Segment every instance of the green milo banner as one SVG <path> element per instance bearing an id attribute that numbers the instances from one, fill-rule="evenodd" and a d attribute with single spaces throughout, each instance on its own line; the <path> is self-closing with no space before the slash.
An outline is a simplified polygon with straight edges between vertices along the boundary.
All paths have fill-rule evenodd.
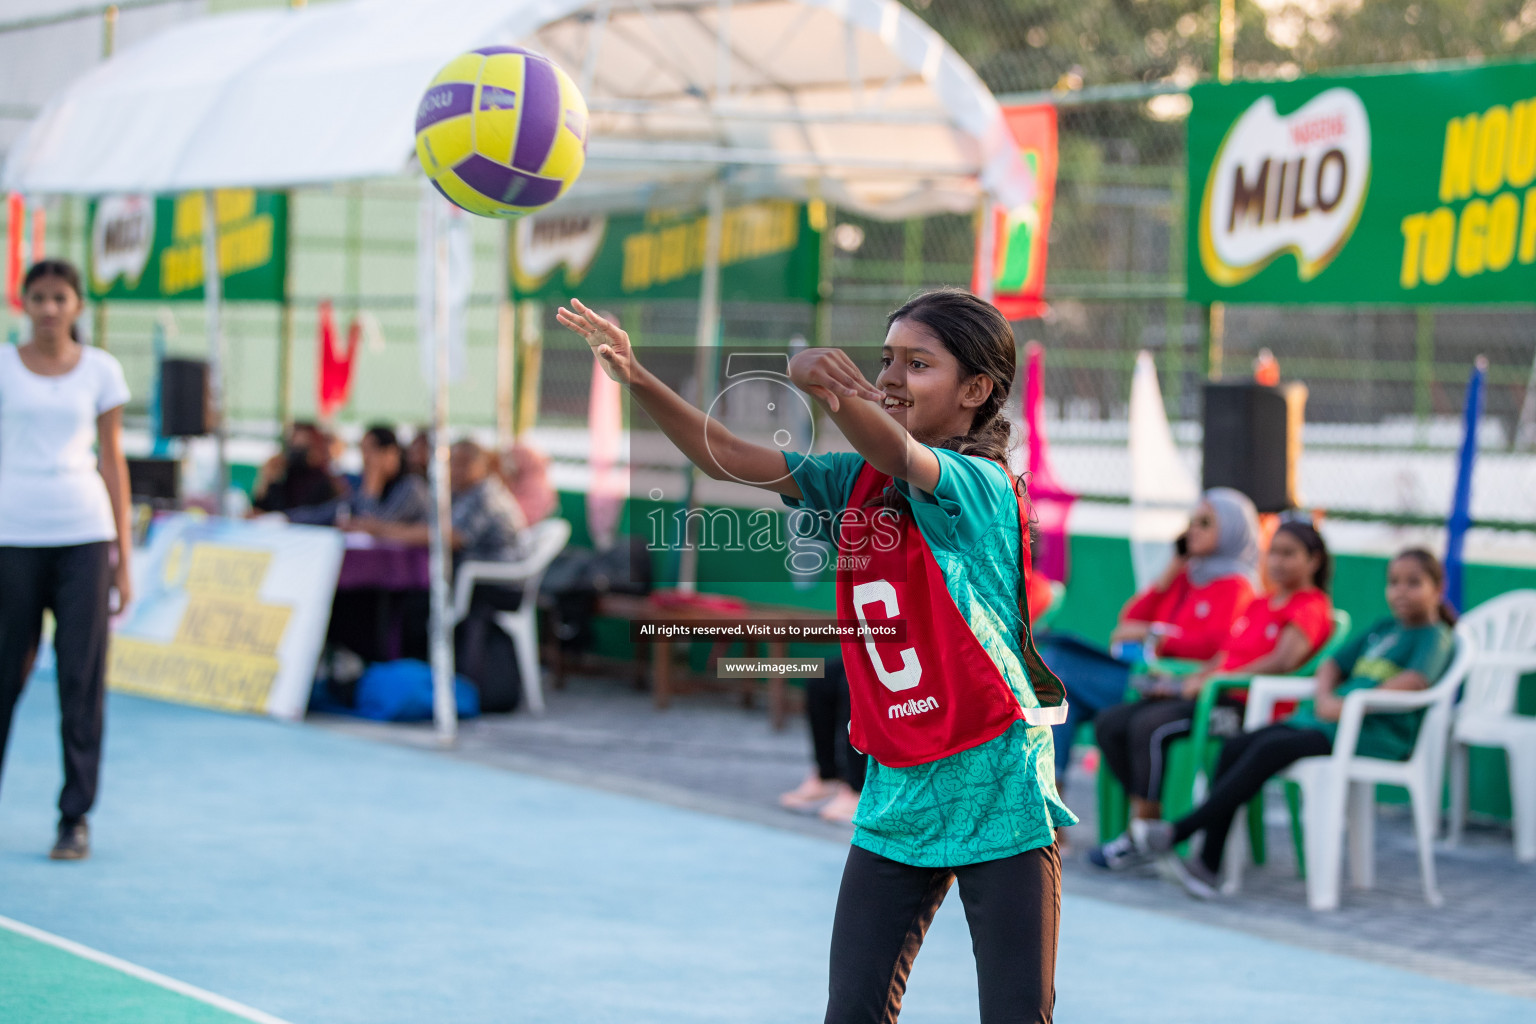
<path id="1" fill-rule="evenodd" d="M 1189 201 L 1187 295 L 1190 300 L 1267 303 L 1536 303 L 1536 61 L 1457 70 L 1194 86 L 1188 132 Z"/>
<path id="2" fill-rule="evenodd" d="M 553 212 L 525 217 L 516 222 L 509 251 L 511 297 L 565 303 L 575 294 L 586 301 L 699 298 L 707 239 L 708 217 L 700 210 L 655 210 L 640 214 L 568 214 Z M 721 242 L 721 297 L 723 301 L 815 302 L 818 296 L 821 234 L 825 229 L 825 204 L 764 200 L 725 208 Z"/>
<path id="3" fill-rule="evenodd" d="M 115 195 L 92 202 L 88 213 L 90 242 L 88 288 L 92 299 L 161 301 L 202 299 L 205 268 L 203 252 L 204 195 L 200 191 L 175 196 Z M 215 193 L 224 300 L 283 301 L 286 288 L 288 213 L 285 193 L 232 188 Z"/>

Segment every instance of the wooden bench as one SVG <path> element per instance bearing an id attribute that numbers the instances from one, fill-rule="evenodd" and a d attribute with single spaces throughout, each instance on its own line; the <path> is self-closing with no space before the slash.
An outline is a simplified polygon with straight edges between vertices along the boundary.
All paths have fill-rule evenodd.
<path id="1" fill-rule="evenodd" d="M 723 680 L 710 675 L 677 672 L 673 664 L 674 645 L 700 642 L 685 638 L 661 638 L 636 641 L 635 681 L 638 689 L 645 687 L 645 648 L 649 647 L 650 683 L 654 705 L 659 711 L 668 708 L 674 695 L 702 689 L 719 690 L 739 689 L 745 706 L 751 706 L 756 691 L 765 681 L 772 725 L 775 730 L 784 728 L 789 716 L 788 686 L 783 675 L 743 676 L 739 679 Z M 741 609 L 724 609 L 687 605 L 677 607 L 660 605 L 649 596 L 606 593 L 599 597 L 594 614 L 630 621 L 657 620 L 681 623 L 742 623 L 791 622 L 809 628 L 833 626 L 837 620 L 834 615 L 798 607 L 777 606 L 749 602 Z M 714 640 L 707 663 L 712 667 L 733 642 L 742 642 L 749 657 L 756 651 L 769 658 L 787 658 L 788 641 L 768 639 Z M 566 668 L 563 657 L 555 657 L 555 687 L 562 686 Z"/>

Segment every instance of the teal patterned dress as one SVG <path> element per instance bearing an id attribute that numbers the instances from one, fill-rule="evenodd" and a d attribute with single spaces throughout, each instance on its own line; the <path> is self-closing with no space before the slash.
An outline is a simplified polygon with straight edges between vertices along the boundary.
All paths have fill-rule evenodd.
<path id="1" fill-rule="evenodd" d="M 1033 727 L 1021 720 L 991 741 L 934 762 L 903 768 L 885 766 L 872 759 L 854 823 L 853 845 L 890 859 L 918 867 L 954 867 L 1003 858 L 1051 845 L 1056 827 L 1076 824 L 1077 818 L 1063 805 L 1055 784 L 1052 732 L 1049 727 Z M 1018 609 L 1020 546 L 1018 509 L 1007 476 L 996 463 L 942 449 L 931 449 L 939 459 L 942 473 L 933 495 L 897 481 L 945 579 L 948 592 L 1024 708 L 1040 706 L 1020 658 L 1022 632 Z M 804 496 L 803 502 L 785 496 L 786 505 L 833 514 L 845 507 L 865 459 L 855 453 L 836 453 L 806 457 L 786 452 L 789 469 Z"/>

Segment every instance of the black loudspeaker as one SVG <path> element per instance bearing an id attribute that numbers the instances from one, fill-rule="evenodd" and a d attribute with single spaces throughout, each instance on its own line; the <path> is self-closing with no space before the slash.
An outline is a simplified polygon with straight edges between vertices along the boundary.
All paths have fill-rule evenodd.
<path id="1" fill-rule="evenodd" d="M 169 358 L 161 361 L 160 380 L 161 436 L 170 437 L 202 436 L 210 433 L 208 410 L 208 364 L 203 360 Z"/>
<path id="2" fill-rule="evenodd" d="M 1305 385 L 1296 384 L 1274 387 L 1245 382 L 1206 384 L 1204 391 L 1202 488 L 1232 487 L 1247 495 L 1260 512 L 1277 512 L 1300 506 L 1299 471 L 1306 392 Z"/>
<path id="3" fill-rule="evenodd" d="M 179 496 L 179 476 L 180 462 L 175 458 L 127 458 L 131 497 L 147 501 L 173 503 Z"/>

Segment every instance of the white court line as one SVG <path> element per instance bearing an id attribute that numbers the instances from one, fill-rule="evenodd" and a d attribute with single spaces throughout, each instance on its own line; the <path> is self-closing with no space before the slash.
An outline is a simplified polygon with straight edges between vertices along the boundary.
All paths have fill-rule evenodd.
<path id="1" fill-rule="evenodd" d="M 282 1019 L 247 1006 L 227 998 L 41 930 L 0 915 L 0 927 L 126 974 L 130 976 L 206 1004 L 257 1024 L 289 1024 Z"/>

